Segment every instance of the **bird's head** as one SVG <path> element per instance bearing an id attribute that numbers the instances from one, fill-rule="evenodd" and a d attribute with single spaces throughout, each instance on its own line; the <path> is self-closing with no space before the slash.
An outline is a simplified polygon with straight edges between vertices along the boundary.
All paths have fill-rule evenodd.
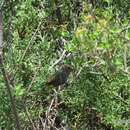
<path id="1" fill-rule="evenodd" d="M 69 65 L 62 65 L 61 68 L 63 71 L 69 74 L 71 72 L 75 70 Z"/>

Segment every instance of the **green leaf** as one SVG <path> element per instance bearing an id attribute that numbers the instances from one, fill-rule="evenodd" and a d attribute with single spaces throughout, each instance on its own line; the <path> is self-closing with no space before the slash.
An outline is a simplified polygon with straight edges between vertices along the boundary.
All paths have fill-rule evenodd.
<path id="1" fill-rule="evenodd" d="M 130 38 L 130 28 L 128 28 L 128 38 Z"/>
<path id="2" fill-rule="evenodd" d="M 25 90 L 25 89 L 22 88 L 21 84 L 17 85 L 14 89 L 14 95 L 17 97 L 19 97 L 23 95 Z"/>

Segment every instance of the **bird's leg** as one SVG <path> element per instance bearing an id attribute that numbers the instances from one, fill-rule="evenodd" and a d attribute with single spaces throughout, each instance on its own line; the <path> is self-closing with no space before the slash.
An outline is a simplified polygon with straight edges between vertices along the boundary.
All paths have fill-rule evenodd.
<path id="1" fill-rule="evenodd" d="M 61 85 L 58 87 L 58 92 L 61 91 L 65 90 L 64 89 L 65 84 Z"/>
<path id="2" fill-rule="evenodd" d="M 58 93 L 61 89 L 61 85 L 59 85 L 58 88 Z"/>

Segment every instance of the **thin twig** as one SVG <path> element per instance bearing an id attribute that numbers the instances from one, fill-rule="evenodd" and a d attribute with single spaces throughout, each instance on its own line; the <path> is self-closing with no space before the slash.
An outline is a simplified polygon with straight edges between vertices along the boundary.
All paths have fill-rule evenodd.
<path id="1" fill-rule="evenodd" d="M 37 69 L 37 71 L 35 71 L 35 73 L 29 86 L 28 87 L 27 91 L 26 89 L 26 93 L 27 95 L 30 91 L 34 82 L 36 81 L 36 77 L 38 72 L 39 67 L 40 69 L 40 64 Z M 23 98 L 23 102 L 25 103 L 26 99 L 26 94 Z"/>
<path id="2" fill-rule="evenodd" d="M 32 44 L 37 32 L 38 31 L 40 26 L 41 26 L 41 22 L 40 22 L 32 37 L 31 38 L 31 39 L 28 44 L 23 54 L 20 59 L 20 62 L 22 62 L 25 57 L 28 50 L 29 50 L 29 46 L 30 48 Z"/>
<path id="3" fill-rule="evenodd" d="M 31 118 L 30 117 L 28 110 L 24 104 L 23 102 L 22 106 L 23 104 L 23 108 L 28 119 L 32 126 L 32 129 L 35 130 L 36 130 L 35 126 Z"/>
<path id="4" fill-rule="evenodd" d="M 49 71 L 51 69 L 61 61 L 65 55 L 66 51 L 65 49 L 62 54 L 58 60 L 52 65 L 50 66 Z"/>
<path id="5" fill-rule="evenodd" d="M 126 72 L 128 68 L 127 67 L 127 44 L 124 44 L 124 55 L 123 60 L 124 58 L 124 69 Z"/>
<path id="6" fill-rule="evenodd" d="M 52 106 L 54 102 L 54 97 L 51 101 L 50 105 L 47 111 L 46 112 L 46 117 L 44 125 L 43 129 L 44 127 L 44 130 L 46 130 L 46 126 L 48 121 L 48 117 L 51 110 Z"/>

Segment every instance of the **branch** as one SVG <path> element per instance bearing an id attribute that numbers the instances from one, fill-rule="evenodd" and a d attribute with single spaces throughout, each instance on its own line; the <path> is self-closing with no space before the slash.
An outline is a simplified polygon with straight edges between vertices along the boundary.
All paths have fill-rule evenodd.
<path id="1" fill-rule="evenodd" d="M 7 76 L 6 71 L 4 66 L 3 57 L 2 48 L 3 44 L 2 46 L 3 40 L 3 34 L 2 19 L 2 10 L 0 10 L 0 68 L 2 72 L 3 77 L 4 79 L 8 94 L 9 94 L 10 100 L 12 107 L 11 105 L 12 109 L 12 113 L 13 112 L 16 124 L 17 130 L 21 130 L 20 124 L 19 121 L 18 114 L 16 108 L 15 100 L 13 96 L 12 97 L 11 89 L 11 85 Z"/>
<path id="2" fill-rule="evenodd" d="M 41 22 L 40 22 L 32 37 L 31 38 L 31 39 L 28 44 L 23 54 L 20 59 L 21 63 L 25 57 L 27 52 L 31 46 L 36 35 L 37 31 L 38 31 L 41 24 Z"/>
<path id="3" fill-rule="evenodd" d="M 126 72 L 128 68 L 127 67 L 127 44 L 124 44 L 124 59 L 123 57 L 124 61 L 124 69 Z"/>
<path id="4" fill-rule="evenodd" d="M 3 33 L 2 20 L 2 10 L 0 10 L 0 55 L 2 55 L 2 50 L 3 44 L 2 46 L 3 40 Z"/>
<path id="5" fill-rule="evenodd" d="M 60 58 L 48 69 L 51 69 L 61 61 L 65 55 L 66 51 L 67 50 L 64 50 Z"/>

